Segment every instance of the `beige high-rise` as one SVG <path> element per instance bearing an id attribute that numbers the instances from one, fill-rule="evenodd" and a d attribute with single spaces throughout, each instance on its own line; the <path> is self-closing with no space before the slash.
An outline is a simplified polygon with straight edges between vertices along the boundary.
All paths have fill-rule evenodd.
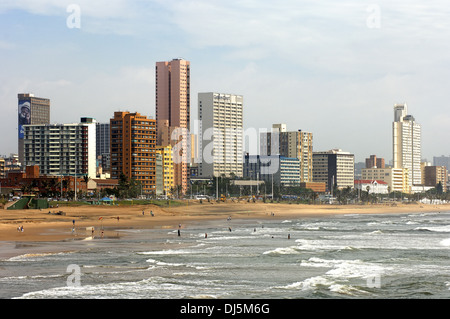
<path id="1" fill-rule="evenodd" d="M 190 136 L 189 132 L 190 128 L 190 62 L 182 59 L 175 59 L 171 61 L 156 62 L 156 112 L 157 134 L 157 146 L 163 146 L 172 145 L 173 149 L 174 167 L 174 181 L 176 186 L 181 186 L 181 192 L 186 193 L 188 186 L 190 154 Z"/>
<path id="2" fill-rule="evenodd" d="M 421 125 L 416 122 L 413 116 L 408 115 L 407 104 L 395 104 L 394 109 L 393 136 L 393 160 L 394 168 L 407 168 L 408 170 L 410 186 L 415 185 L 421 185 Z"/>
<path id="3" fill-rule="evenodd" d="M 278 154 L 285 157 L 294 158 L 298 158 L 300 161 L 300 178 L 301 182 L 313 182 L 313 134 L 309 132 L 305 132 L 301 130 L 293 131 L 287 131 L 287 126 L 283 123 L 279 124 L 273 124 L 271 132 L 265 132 L 260 134 L 260 153 L 263 155 L 274 155 Z M 273 131 L 279 136 L 277 138 L 276 135 L 272 136 Z"/>

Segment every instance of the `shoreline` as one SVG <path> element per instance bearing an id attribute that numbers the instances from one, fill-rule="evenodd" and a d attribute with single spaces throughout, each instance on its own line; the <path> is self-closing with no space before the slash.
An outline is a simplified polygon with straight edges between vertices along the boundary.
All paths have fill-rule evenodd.
<path id="1" fill-rule="evenodd" d="M 233 219 L 287 219 L 309 217 L 322 217 L 343 214 L 391 214 L 441 212 L 450 211 L 450 204 L 402 204 L 394 206 L 384 204 L 362 205 L 317 205 L 295 204 L 261 203 L 201 203 L 191 201 L 185 206 L 180 206 L 169 208 L 163 208 L 153 205 L 113 206 L 89 206 L 53 208 L 44 210 L 0 210 L 0 242 L 19 243 L 28 242 L 57 242 L 88 239 L 94 235 L 94 239 L 99 238 L 122 237 L 117 234 L 117 230 L 126 229 L 149 229 L 163 227 L 177 229 L 179 224 L 186 224 L 193 221 L 198 222 L 212 220 L 225 219 L 229 216 Z M 60 211 L 65 213 L 62 215 L 55 214 Z M 23 232 L 17 229 L 23 225 Z"/>

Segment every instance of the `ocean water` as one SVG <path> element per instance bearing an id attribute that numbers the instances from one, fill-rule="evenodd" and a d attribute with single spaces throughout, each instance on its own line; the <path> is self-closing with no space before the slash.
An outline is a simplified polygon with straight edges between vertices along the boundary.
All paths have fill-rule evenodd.
<path id="1" fill-rule="evenodd" d="M 15 253 L 0 259 L 0 298 L 50 299 L 57 298 L 171 299 L 188 298 L 250 299 L 343 298 L 421 298 L 450 299 L 450 212 L 435 213 L 387 214 L 354 214 L 281 220 L 275 218 L 267 220 L 233 219 L 182 224 L 181 237 L 177 234 L 178 226 L 145 230 L 139 229 L 117 230 L 117 237 L 68 241 L 60 243 L 0 243 L 0 251 Z"/>

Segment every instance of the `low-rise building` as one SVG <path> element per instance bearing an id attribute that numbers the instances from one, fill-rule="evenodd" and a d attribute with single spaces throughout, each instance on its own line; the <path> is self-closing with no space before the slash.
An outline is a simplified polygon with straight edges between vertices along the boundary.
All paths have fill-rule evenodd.
<path id="1" fill-rule="evenodd" d="M 381 180 L 356 180 L 354 181 L 355 189 L 364 191 L 368 191 L 371 195 L 372 193 L 379 194 L 388 194 L 389 192 L 389 188 L 388 183 L 385 182 Z"/>
<path id="2" fill-rule="evenodd" d="M 408 179 L 408 173 L 406 168 L 366 168 L 361 170 L 362 180 L 375 180 L 382 181 L 387 183 L 389 192 L 396 191 L 404 193 L 410 193 L 411 191 Z"/>
<path id="3" fill-rule="evenodd" d="M 264 155 L 252 155 L 246 154 L 244 161 L 244 178 L 249 178 L 252 180 L 263 180 L 269 183 L 273 182 L 278 185 L 287 186 L 300 186 L 301 179 L 300 174 L 301 174 L 300 167 L 300 160 L 297 158 L 284 157 L 279 155 L 272 155 L 268 156 Z"/>
<path id="4" fill-rule="evenodd" d="M 424 168 L 424 184 L 425 186 L 429 186 L 436 187 L 440 182 L 443 188 L 443 192 L 446 192 L 447 190 L 448 172 L 446 166 L 427 166 L 425 167 Z"/>

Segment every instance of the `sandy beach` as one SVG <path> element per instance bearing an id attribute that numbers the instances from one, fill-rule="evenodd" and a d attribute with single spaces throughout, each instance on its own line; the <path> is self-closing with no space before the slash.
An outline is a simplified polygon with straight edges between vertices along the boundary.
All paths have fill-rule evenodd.
<path id="1" fill-rule="evenodd" d="M 243 202 L 239 203 L 226 202 L 201 204 L 196 201 L 190 201 L 183 206 L 163 208 L 153 205 L 113 206 L 88 206 L 53 208 L 45 210 L 0 210 L 0 241 L 32 242 L 47 241 L 58 241 L 90 238 L 99 238 L 113 234 L 117 236 L 116 229 L 147 229 L 159 227 L 177 228 L 181 223 L 183 228 L 188 222 L 195 221 L 231 218 L 235 219 L 298 218 L 310 216 L 323 216 L 341 214 L 384 214 L 424 212 L 441 212 L 450 210 L 450 204 L 442 205 L 419 204 L 399 205 L 312 205 L 290 204 L 254 203 Z M 57 214 L 60 210 L 64 214 Z M 23 226 L 23 231 L 19 230 Z"/>

